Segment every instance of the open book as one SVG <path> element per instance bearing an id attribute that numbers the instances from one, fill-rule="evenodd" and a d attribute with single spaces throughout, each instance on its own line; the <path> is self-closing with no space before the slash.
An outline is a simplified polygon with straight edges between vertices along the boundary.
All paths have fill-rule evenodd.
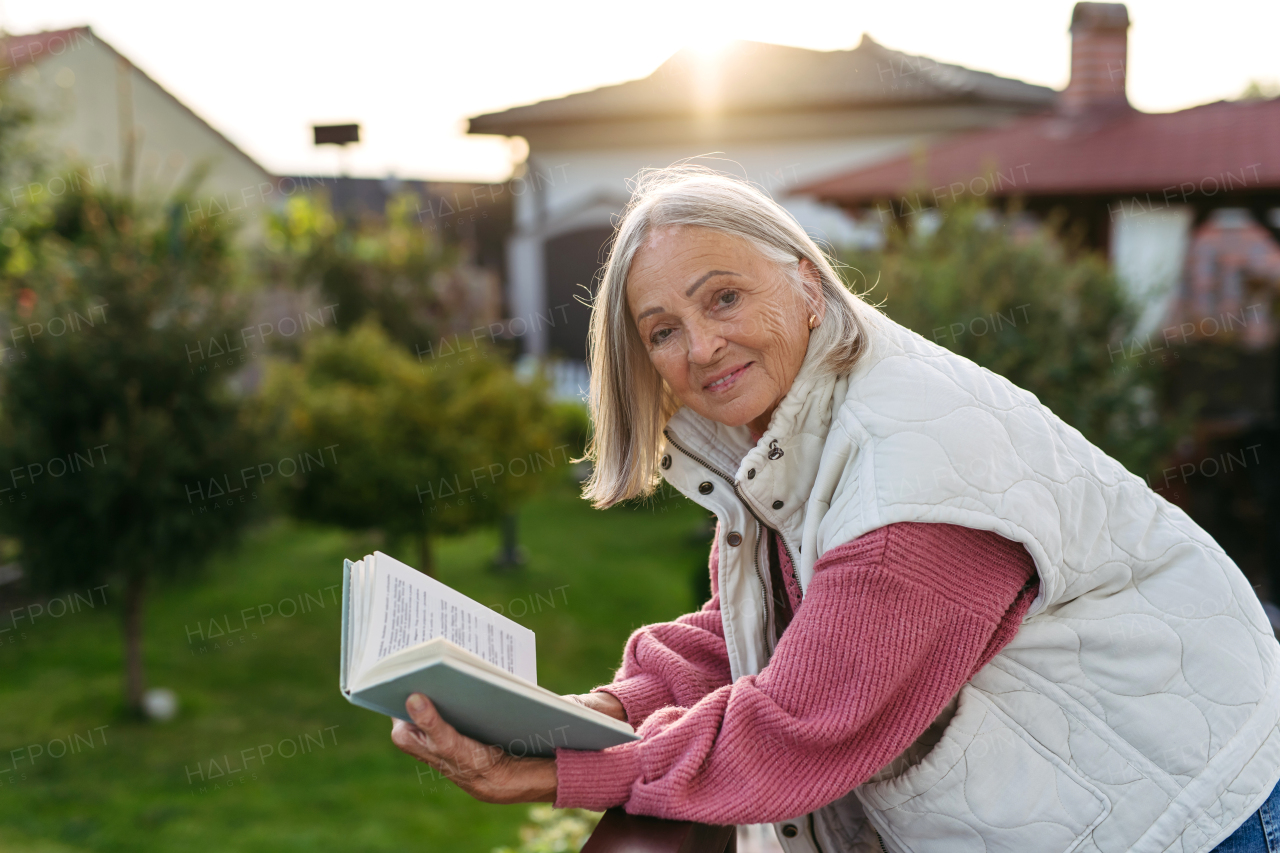
<path id="1" fill-rule="evenodd" d="M 534 632 L 379 551 L 358 562 L 344 561 L 340 685 L 343 696 L 355 704 L 408 722 L 405 703 L 410 693 L 419 692 L 430 698 L 443 719 L 465 735 L 518 756 L 553 756 L 556 748 L 596 750 L 638 739 L 629 725 L 537 686 Z"/>

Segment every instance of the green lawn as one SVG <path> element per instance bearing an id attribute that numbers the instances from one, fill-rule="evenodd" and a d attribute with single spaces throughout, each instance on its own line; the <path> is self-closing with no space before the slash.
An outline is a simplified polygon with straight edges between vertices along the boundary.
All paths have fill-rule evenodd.
<path id="1" fill-rule="evenodd" d="M 28 629 L 0 636 L 0 852 L 13 853 L 80 851 L 483 851 L 514 842 L 528 807 L 480 805 L 448 784 L 419 774 L 420 765 L 391 746 L 388 719 L 347 704 L 338 694 L 339 609 L 333 602 L 343 557 L 359 558 L 372 547 L 366 538 L 279 521 L 251 535 L 234 555 L 217 559 L 202 582 L 158 589 L 148 606 L 146 647 L 149 685 L 173 688 L 182 701 L 178 718 L 166 724 L 127 723 L 120 715 L 119 613 L 102 608 L 37 621 Z M 640 624 L 667 619 L 693 608 L 695 567 L 705 565 L 707 544 L 700 509 L 679 497 L 653 507 L 592 511 L 566 484 L 529 506 L 521 513 L 521 537 L 531 561 L 518 575 L 494 576 L 484 566 L 496 546 L 496 532 L 487 530 L 437 543 L 441 580 L 486 604 L 499 606 L 538 635 L 539 682 L 557 692 L 580 692 L 611 678 L 627 634 Z M 269 615 L 237 634 L 209 639 L 211 619 L 238 627 L 246 607 Z M 242 769 L 242 751 L 265 757 Z M 385 549 L 411 563 L 415 553 Z M 288 614 L 300 596 L 305 608 Z"/>

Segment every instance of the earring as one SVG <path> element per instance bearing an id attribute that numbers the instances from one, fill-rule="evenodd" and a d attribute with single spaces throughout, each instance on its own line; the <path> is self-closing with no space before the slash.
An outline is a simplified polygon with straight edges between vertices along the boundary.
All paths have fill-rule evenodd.
<path id="1" fill-rule="evenodd" d="M 816 314 L 810 316 L 808 323 L 808 328 L 811 330 L 815 328 L 817 324 L 817 318 Z"/>

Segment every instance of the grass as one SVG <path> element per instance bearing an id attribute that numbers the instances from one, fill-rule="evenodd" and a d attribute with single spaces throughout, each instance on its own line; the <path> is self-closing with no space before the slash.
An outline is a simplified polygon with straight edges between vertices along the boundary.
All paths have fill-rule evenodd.
<path id="1" fill-rule="evenodd" d="M 515 842 L 528 807 L 481 805 L 450 785 L 419 773 L 420 765 L 390 745 L 390 720 L 347 704 L 338 693 L 339 608 L 334 604 L 342 558 L 365 555 L 373 543 L 364 536 L 276 521 L 253 533 L 235 553 L 216 559 L 199 582 L 161 586 L 152 596 L 147 612 L 146 655 L 149 685 L 174 689 L 182 705 L 176 719 L 159 725 L 131 722 L 122 716 L 119 614 L 100 605 L 0 635 L 0 846 L 0 853 L 70 853 L 74 851 L 402 851 L 415 850 L 484 851 Z M 485 567 L 498 542 L 495 530 L 482 530 L 436 544 L 440 580 L 491 606 L 496 605 L 538 634 L 539 683 L 557 692 L 580 692 L 610 679 L 629 631 L 643 624 L 672 618 L 694 607 L 694 575 L 707 558 L 699 508 L 679 497 L 651 507 L 593 511 L 564 484 L 523 510 L 520 537 L 531 559 L 520 572 L 496 576 Z M 211 621 L 242 627 L 245 608 L 267 615 L 235 634 L 214 637 Z M 413 563 L 413 550 L 382 549 Z M 242 771 L 242 750 L 255 757 Z M 289 616 L 289 600 L 305 605 Z"/>

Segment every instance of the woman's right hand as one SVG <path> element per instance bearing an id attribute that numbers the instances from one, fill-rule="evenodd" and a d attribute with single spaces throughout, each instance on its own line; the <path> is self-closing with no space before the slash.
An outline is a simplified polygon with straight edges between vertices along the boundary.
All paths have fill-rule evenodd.
<path id="1" fill-rule="evenodd" d="M 620 721 L 627 722 L 625 709 L 620 701 L 610 693 L 601 691 L 585 694 L 565 695 L 564 698 L 605 714 Z"/>

